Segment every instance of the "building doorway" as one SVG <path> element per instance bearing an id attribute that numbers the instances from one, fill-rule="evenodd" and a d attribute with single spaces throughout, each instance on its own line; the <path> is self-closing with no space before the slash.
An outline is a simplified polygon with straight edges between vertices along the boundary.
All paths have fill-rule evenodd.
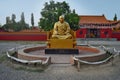
<path id="1" fill-rule="evenodd" d="M 100 38 L 100 30 L 98 29 L 88 29 L 87 32 L 87 38 Z"/>

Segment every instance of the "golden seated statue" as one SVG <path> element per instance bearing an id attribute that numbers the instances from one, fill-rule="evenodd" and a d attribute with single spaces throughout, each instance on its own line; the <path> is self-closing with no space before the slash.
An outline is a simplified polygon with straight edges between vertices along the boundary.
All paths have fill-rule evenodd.
<path id="1" fill-rule="evenodd" d="M 76 44 L 76 35 L 75 31 L 71 30 L 69 24 L 68 23 L 64 21 L 64 17 L 62 16 L 60 16 L 59 19 L 59 21 L 55 23 L 54 28 L 54 29 L 48 32 L 47 33 L 47 46 L 48 48 L 61 49 L 70 49 L 75 48 Z"/>
<path id="2" fill-rule="evenodd" d="M 75 32 L 71 30 L 70 32 L 72 36 L 72 38 L 70 39 L 54 39 L 52 38 L 53 30 L 52 30 L 48 32 L 47 35 L 47 47 L 50 48 L 63 49 L 75 48 L 76 44 L 76 38 L 75 40 L 76 36 Z"/>

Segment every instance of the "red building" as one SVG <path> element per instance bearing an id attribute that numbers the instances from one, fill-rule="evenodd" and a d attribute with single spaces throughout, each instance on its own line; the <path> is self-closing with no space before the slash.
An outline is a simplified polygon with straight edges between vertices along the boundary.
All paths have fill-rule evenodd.
<path id="1" fill-rule="evenodd" d="M 118 21 L 111 21 L 106 19 L 104 15 L 100 16 L 82 16 L 81 14 L 79 24 L 80 25 L 80 29 L 78 31 L 77 29 L 76 36 L 78 38 L 115 38 L 120 41 L 120 29 L 119 30 L 118 32 L 111 30 L 114 28 L 120 28 L 120 21 L 120 20 Z M 23 30 L 19 32 L 6 32 L 4 29 L 0 28 L 0 40 L 27 40 L 25 41 L 29 40 L 32 41 L 30 40 L 35 41 L 45 41 L 47 40 L 47 36 L 46 32 L 42 31 L 44 30 L 40 30 L 37 28 L 33 28 L 33 30 Z"/>
<path id="2" fill-rule="evenodd" d="M 80 29 L 76 31 L 78 32 L 75 34 L 77 34 L 77 38 L 112 38 L 113 37 L 112 34 L 113 34 L 112 30 L 115 26 L 116 27 L 120 26 L 120 21 L 111 21 L 106 19 L 104 15 L 100 16 L 90 16 L 86 15 L 88 16 L 82 16 L 81 14 L 80 19 L 80 23 L 79 21 Z"/>

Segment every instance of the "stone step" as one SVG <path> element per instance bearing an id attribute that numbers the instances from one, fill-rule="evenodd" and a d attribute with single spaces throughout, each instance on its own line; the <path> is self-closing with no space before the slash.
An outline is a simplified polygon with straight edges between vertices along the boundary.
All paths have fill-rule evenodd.
<path id="1" fill-rule="evenodd" d="M 117 41 L 117 38 L 77 38 L 77 41 Z"/>
<path id="2" fill-rule="evenodd" d="M 51 62 L 54 64 L 70 64 L 71 58 L 72 55 L 68 54 L 63 54 L 65 55 L 61 54 L 63 55 L 57 54 L 48 54 L 46 55 L 51 56 Z"/>

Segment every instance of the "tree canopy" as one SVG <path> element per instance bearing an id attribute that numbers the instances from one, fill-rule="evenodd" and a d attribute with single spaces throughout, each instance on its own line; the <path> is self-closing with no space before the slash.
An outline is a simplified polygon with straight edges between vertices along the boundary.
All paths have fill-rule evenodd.
<path id="1" fill-rule="evenodd" d="M 117 15 L 116 13 L 113 19 L 115 21 L 117 21 Z"/>
<path id="2" fill-rule="evenodd" d="M 2 27 L 1 23 L 0 25 L 0 29 Z"/>
<path id="3" fill-rule="evenodd" d="M 75 10 L 71 10 L 69 5 L 65 1 L 61 2 L 55 2 L 52 0 L 48 3 L 47 1 L 44 5 L 44 7 L 41 12 L 42 17 L 41 17 L 39 22 L 39 26 L 46 31 L 48 31 L 52 29 L 53 29 L 54 24 L 57 20 L 58 21 L 59 16 L 64 15 L 65 16 L 65 20 L 70 24 L 71 29 L 75 30 L 79 29 L 78 28 L 79 17 L 78 14 L 76 14 Z"/>
<path id="4" fill-rule="evenodd" d="M 14 15 L 13 13 L 10 20 L 10 17 L 6 17 L 6 25 L 5 23 L 2 27 L 5 29 L 3 30 L 9 31 L 10 30 L 14 31 L 18 31 L 26 29 L 29 29 L 29 25 L 25 22 L 24 13 L 22 13 L 21 16 L 21 20 L 18 22 L 15 21 L 16 17 L 15 13 Z"/>
<path id="5" fill-rule="evenodd" d="M 34 25 L 34 16 L 32 12 L 31 17 L 31 24 L 33 28 Z"/>

